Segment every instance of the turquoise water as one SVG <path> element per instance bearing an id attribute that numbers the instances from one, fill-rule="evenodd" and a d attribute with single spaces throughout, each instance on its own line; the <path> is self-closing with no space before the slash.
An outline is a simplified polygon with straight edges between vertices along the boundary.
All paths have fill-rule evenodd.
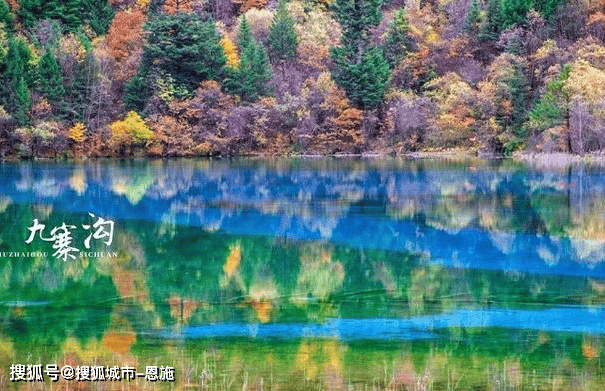
<path id="1" fill-rule="evenodd" d="M 89 389 L 311 389 L 380 389 L 602 389 L 605 384 L 602 362 L 605 327 L 605 169 L 583 166 L 538 168 L 507 161 L 384 160 L 360 159 L 231 160 L 96 161 L 79 164 L 43 163 L 4 163 L 0 168 L 0 389 L 27 389 L 33 385 L 10 381 L 12 364 L 133 366 L 143 372 L 148 365 L 175 367 L 175 383 L 142 380 L 114 382 L 46 381 L 35 386 Z M 69 227 L 71 252 L 64 258 L 54 252 L 51 229 Z M 99 217 L 113 224 L 110 241 L 102 232 L 86 241 Z M 35 220 L 45 228 L 29 239 Z"/>

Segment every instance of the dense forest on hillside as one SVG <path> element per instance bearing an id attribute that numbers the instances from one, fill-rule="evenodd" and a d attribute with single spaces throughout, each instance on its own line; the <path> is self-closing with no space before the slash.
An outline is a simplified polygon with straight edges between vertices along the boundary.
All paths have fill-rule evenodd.
<path id="1" fill-rule="evenodd" d="M 2 157 L 147 156 L 187 156 L 361 152 L 393 153 L 451 148 L 506 154 L 519 150 L 582 153 L 600 151 L 605 143 L 605 0 L 267 0 L 0 0 L 0 150 Z"/>

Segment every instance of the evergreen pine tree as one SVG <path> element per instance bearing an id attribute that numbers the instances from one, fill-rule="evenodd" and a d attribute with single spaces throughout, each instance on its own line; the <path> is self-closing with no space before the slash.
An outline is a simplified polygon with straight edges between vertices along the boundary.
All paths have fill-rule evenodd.
<path id="1" fill-rule="evenodd" d="M 253 43 L 254 39 L 251 32 L 250 27 L 245 16 L 246 15 L 242 15 L 240 23 L 239 30 L 237 36 L 237 40 L 238 48 L 240 49 L 240 53 L 243 53 L 248 46 Z"/>
<path id="2" fill-rule="evenodd" d="M 238 94 L 244 101 L 255 101 L 260 97 L 269 94 L 270 90 L 267 83 L 272 77 L 271 67 L 266 50 L 262 44 L 254 40 L 247 44 L 241 52 L 239 68 L 229 71 L 228 77 L 225 81 L 225 88 L 231 93 Z"/>
<path id="3" fill-rule="evenodd" d="M 294 21 L 289 14 L 285 0 L 280 0 L 269 31 L 268 38 L 268 44 L 271 57 L 273 61 L 285 61 L 294 59 L 296 55 L 297 41 L 297 36 L 294 30 Z"/>
<path id="4" fill-rule="evenodd" d="M 507 0 L 500 2 L 500 6 L 502 17 L 500 29 L 503 30 L 515 24 L 520 25 L 524 21 L 529 10 L 531 6 L 531 0 Z"/>
<path id="5" fill-rule="evenodd" d="M 65 24 L 69 30 L 74 31 L 78 29 L 81 25 L 83 20 L 83 11 L 82 0 L 67 0 L 63 8 L 63 15 L 62 19 Z"/>
<path id="6" fill-rule="evenodd" d="M 91 115 L 90 111 L 94 107 L 91 103 L 91 94 L 94 84 L 98 82 L 99 74 L 99 64 L 92 52 L 88 52 L 84 60 L 77 63 L 74 69 L 74 73 L 68 84 L 65 85 L 65 93 L 61 103 L 61 115 L 62 119 L 72 122 L 84 122 Z"/>
<path id="7" fill-rule="evenodd" d="M 547 20 L 551 20 L 551 19 L 559 7 L 566 2 L 563 0 L 534 0 L 531 5 L 531 7 L 540 12 L 541 15 Z"/>
<path id="8" fill-rule="evenodd" d="M 18 124 L 22 126 L 26 126 L 29 122 L 28 113 L 31 107 L 31 99 L 30 92 L 28 88 L 24 77 L 20 76 L 16 81 L 13 86 L 15 93 L 15 118 Z"/>
<path id="9" fill-rule="evenodd" d="M 487 19 L 485 23 L 482 27 L 478 38 L 481 40 L 487 40 L 494 41 L 498 39 L 501 28 L 504 23 L 500 5 L 500 0 L 489 0 L 487 8 Z"/>
<path id="10" fill-rule="evenodd" d="M 346 92 L 348 97 L 354 105 L 364 108 L 372 108 L 378 106 L 382 101 L 390 73 L 389 65 L 385 59 L 381 49 L 373 47 L 365 51 L 359 63 L 349 61 L 343 54 L 336 51 L 334 57 L 336 64 L 336 68 L 333 74 L 334 79 Z"/>
<path id="11" fill-rule="evenodd" d="M 387 82 L 390 75 L 388 62 L 384 57 L 383 50 L 371 46 L 369 36 L 369 29 L 379 23 L 381 19 L 381 10 L 382 0 L 336 0 L 333 7 L 338 18 L 343 28 L 342 43 L 341 47 L 333 48 L 331 54 L 336 66 L 333 72 L 334 79 L 338 85 L 344 89 L 352 103 L 362 108 L 369 108 L 378 106 L 382 101 Z"/>
<path id="12" fill-rule="evenodd" d="M 106 33 L 110 25 L 114 15 L 113 9 L 112 9 L 107 0 L 83 0 L 83 4 L 84 14 L 90 26 L 97 34 L 101 35 Z"/>
<path id="13" fill-rule="evenodd" d="M 266 48 L 259 42 L 254 42 L 254 49 L 250 64 L 251 82 L 251 88 L 247 93 L 250 100 L 255 100 L 262 96 L 268 95 L 270 90 L 267 82 L 271 80 L 272 76 L 271 66 L 269 60 Z"/>
<path id="14" fill-rule="evenodd" d="M 2 75 L 4 67 L 4 59 L 6 56 L 8 52 L 8 35 L 5 27 L 0 21 L 0 82 L 2 79 Z"/>
<path id="15" fill-rule="evenodd" d="M 409 28 L 404 10 L 401 8 L 395 11 L 393 20 L 389 26 L 386 36 L 384 46 L 384 54 L 385 58 L 391 67 L 395 66 L 400 61 L 404 58 L 412 46 L 412 40 L 409 33 Z"/>
<path id="16" fill-rule="evenodd" d="M 43 16 L 44 12 L 44 0 L 21 0 L 18 12 L 24 26 L 27 27 L 32 27 L 36 22 L 39 19 Z"/>
<path id="17" fill-rule="evenodd" d="M 149 63 L 167 73 L 175 80 L 177 86 L 184 86 L 190 91 L 195 90 L 203 80 L 217 80 L 222 78 L 226 59 L 220 41 L 220 37 L 212 20 L 203 21 L 193 14 L 183 13 L 178 13 L 173 15 L 164 15 L 156 17 L 148 24 L 149 37 L 145 52 L 145 56 L 149 59 Z"/>
<path id="18" fill-rule="evenodd" d="M 530 92 L 529 83 L 521 64 L 516 64 L 512 78 L 509 82 L 510 92 L 512 98 L 513 108 L 513 112 L 511 116 L 511 124 L 517 136 L 523 138 L 526 136 L 523 133 L 522 125 L 527 118 L 528 114 L 527 110 L 528 106 Z"/>
<path id="19" fill-rule="evenodd" d="M 11 31 L 13 27 L 13 15 L 10 8 L 6 2 L 5 0 L 0 0 L 0 23 L 4 24 L 5 27 L 7 31 Z"/>
<path id="20" fill-rule="evenodd" d="M 148 100 L 154 93 L 154 75 L 161 74 L 169 78 L 174 87 L 190 92 L 195 90 L 203 80 L 221 80 L 227 71 L 225 54 L 220 43 L 220 37 L 212 20 L 203 20 L 193 14 L 185 13 L 178 13 L 173 15 L 158 13 L 149 23 L 146 27 L 149 37 L 137 75 L 126 85 L 126 93 L 123 99 L 128 109 L 142 111 L 146 105 Z"/>
<path id="21" fill-rule="evenodd" d="M 8 50 L 5 59 L 4 64 L 6 68 L 4 75 L 14 83 L 22 76 L 29 87 L 32 85 L 35 79 L 35 75 L 29 70 L 28 63 L 31 57 L 30 50 L 25 42 L 22 39 L 13 37 L 9 39 L 8 46 Z"/>
<path id="22" fill-rule="evenodd" d="M 52 50 L 47 49 L 45 54 L 41 57 L 39 65 L 40 87 L 40 91 L 50 100 L 56 102 L 61 100 L 65 93 L 61 68 L 60 67 Z"/>
<path id="23" fill-rule="evenodd" d="M 147 76 L 147 71 L 140 69 L 138 74 L 136 75 L 127 83 L 125 88 L 124 103 L 127 109 L 140 112 L 144 110 L 148 100 L 153 95 L 153 90 L 149 84 L 149 80 Z"/>
<path id="24" fill-rule="evenodd" d="M 245 16 L 242 16 L 239 31 L 237 36 L 240 59 L 239 67 L 236 69 L 227 69 L 227 76 L 224 82 L 226 90 L 231 93 L 239 95 L 244 101 L 255 101 L 260 97 L 269 94 L 270 90 L 267 82 L 272 78 L 271 66 L 266 48 L 261 43 L 256 41 L 252 35 L 249 25 Z"/>
<path id="25" fill-rule="evenodd" d="M 469 8 L 465 22 L 464 26 L 464 30 L 468 33 L 474 32 L 477 22 L 479 18 L 480 6 L 480 0 L 473 0 Z"/>
<path id="26" fill-rule="evenodd" d="M 383 0 L 337 0 L 331 5 L 343 29 L 342 43 L 352 48 L 357 53 L 361 54 L 360 47 L 366 46 L 368 39 L 368 29 L 379 24 L 382 17 L 381 9 Z"/>
<path id="27" fill-rule="evenodd" d="M 58 0 L 46 0 L 43 5 L 43 13 L 42 17 L 46 19 L 62 20 L 64 13 L 64 6 L 62 1 Z"/>

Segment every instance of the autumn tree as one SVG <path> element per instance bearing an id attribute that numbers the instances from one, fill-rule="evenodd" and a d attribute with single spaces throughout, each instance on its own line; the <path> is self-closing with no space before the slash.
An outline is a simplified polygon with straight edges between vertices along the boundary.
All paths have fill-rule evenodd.
<path id="1" fill-rule="evenodd" d="M 343 34 L 341 40 L 341 47 L 333 48 L 331 55 L 335 65 L 333 73 L 334 79 L 340 87 L 344 89 L 351 102 L 360 108 L 370 108 L 375 107 L 381 103 L 390 73 L 388 64 L 384 57 L 382 49 L 371 46 L 369 38 L 369 30 L 380 23 L 382 0 L 336 0 L 332 7 L 343 28 Z"/>
<path id="2" fill-rule="evenodd" d="M 166 0 L 163 4 L 163 9 L 166 13 L 170 14 L 174 14 L 180 12 L 188 12 L 192 11 L 193 7 L 193 0 Z"/>
<path id="3" fill-rule="evenodd" d="M 436 105 L 437 110 L 434 116 L 428 121 L 430 125 L 427 138 L 433 146 L 444 146 L 451 147 L 463 145 L 469 146 L 472 145 L 472 137 L 476 121 L 473 114 L 472 108 L 475 102 L 475 94 L 472 88 L 466 81 L 462 80 L 458 74 L 451 72 L 443 76 L 433 80 L 426 85 L 426 95 L 430 97 Z"/>
<path id="4" fill-rule="evenodd" d="M 86 128 L 84 124 L 80 122 L 77 122 L 74 126 L 70 128 L 68 134 L 69 134 L 69 138 L 75 142 L 76 143 L 80 143 L 84 140 L 86 133 Z"/>
<path id="5" fill-rule="evenodd" d="M 142 52 L 142 42 L 141 38 L 145 16 L 140 9 L 133 10 L 119 11 L 115 16 L 112 21 L 107 34 L 106 41 L 109 53 L 115 60 L 117 64 L 115 72 L 115 76 L 117 80 L 128 80 L 137 73 Z"/>
<path id="6" fill-rule="evenodd" d="M 224 36 L 221 42 L 226 59 L 226 65 L 231 68 L 237 68 L 239 65 L 239 58 L 236 46 L 233 43 L 228 36 Z"/>

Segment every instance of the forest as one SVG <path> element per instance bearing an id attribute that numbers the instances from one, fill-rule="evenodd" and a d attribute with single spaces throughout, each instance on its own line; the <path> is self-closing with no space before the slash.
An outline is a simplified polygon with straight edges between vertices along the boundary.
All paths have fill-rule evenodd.
<path id="1" fill-rule="evenodd" d="M 0 0 L 0 158 L 5 159 L 145 156 L 151 157 L 378 153 L 396 155 L 417 151 L 461 150 L 492 155 L 509 155 L 517 151 L 584 154 L 601 152 L 605 143 L 605 0 L 99 0 Z"/>

